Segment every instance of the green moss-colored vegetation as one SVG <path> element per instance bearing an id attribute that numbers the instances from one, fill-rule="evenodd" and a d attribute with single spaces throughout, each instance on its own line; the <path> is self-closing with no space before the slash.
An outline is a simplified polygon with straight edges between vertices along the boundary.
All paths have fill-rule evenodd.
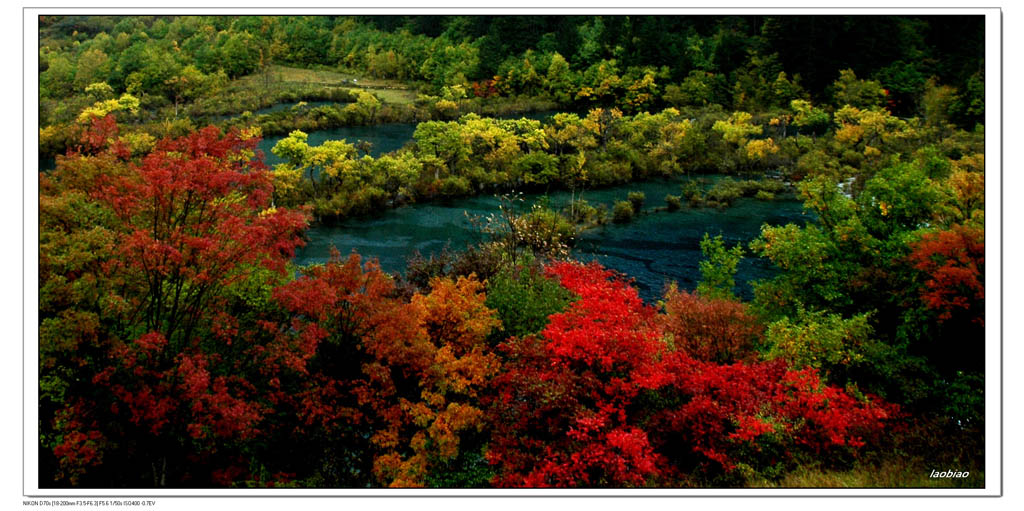
<path id="1" fill-rule="evenodd" d="M 612 218 L 615 223 L 627 223 L 631 221 L 635 214 L 632 203 L 628 201 L 615 201 L 612 211 Z"/>

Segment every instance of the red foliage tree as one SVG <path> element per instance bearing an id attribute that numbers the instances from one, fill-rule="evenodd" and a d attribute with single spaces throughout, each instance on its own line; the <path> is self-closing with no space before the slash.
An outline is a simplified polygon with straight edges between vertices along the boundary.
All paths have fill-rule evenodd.
<path id="1" fill-rule="evenodd" d="M 797 448 L 806 448 L 819 455 L 833 448 L 858 449 L 882 430 L 885 420 L 895 416 L 896 408 L 877 399 L 860 402 L 839 388 L 824 385 L 814 369 L 792 370 L 779 361 L 722 365 L 694 360 L 684 353 L 677 352 L 666 355 L 663 370 L 671 376 L 669 384 L 681 405 L 668 407 L 654 413 L 649 422 L 652 440 L 672 461 L 675 474 L 729 472 L 740 462 L 755 466 L 761 454 L 768 456 L 763 463 L 772 464 L 787 460 Z"/>
<path id="2" fill-rule="evenodd" d="M 488 458 L 499 471 L 493 482 L 499 486 L 642 486 L 656 475 L 662 462 L 650 446 L 645 432 L 637 426 L 628 410 L 639 392 L 657 379 L 657 355 L 663 350 L 654 310 L 643 305 L 634 288 L 598 266 L 564 263 L 551 266 L 548 272 L 580 297 L 564 312 L 550 316 L 549 323 L 541 335 L 506 341 L 502 346 L 508 361 L 502 374 L 495 380 L 497 395 L 491 407 L 492 436 Z"/>
<path id="3" fill-rule="evenodd" d="M 160 331 L 169 342 L 189 339 L 201 318 L 210 320 L 211 303 L 221 300 L 216 292 L 245 279 L 250 267 L 262 267 L 281 272 L 300 243 L 299 236 L 308 219 L 303 213 L 269 207 L 272 183 L 262 164 L 250 160 L 258 139 L 241 139 L 236 132 L 223 135 L 216 128 L 210 127 L 181 138 L 160 140 L 153 152 L 142 159 L 136 174 L 111 180 L 98 188 L 93 195 L 96 200 L 111 207 L 124 227 L 108 271 L 125 279 L 125 283 L 143 291 L 142 296 L 129 299 L 130 321 L 144 324 L 146 331 Z"/>
<path id="4" fill-rule="evenodd" d="M 925 234 L 920 241 L 912 244 L 912 252 L 908 259 L 914 268 L 922 272 L 926 279 L 921 294 L 921 299 L 926 307 L 938 313 L 939 323 L 949 320 L 956 314 L 966 315 L 970 321 L 984 326 L 984 230 L 974 227 L 956 225 L 948 230 Z"/>
<path id="5" fill-rule="evenodd" d="M 356 253 L 341 262 L 336 252 L 326 265 L 304 268 L 300 277 L 274 289 L 272 298 L 288 313 L 283 321 L 265 321 L 264 328 L 274 336 L 265 353 L 268 374 L 281 374 L 280 378 L 272 380 L 277 390 L 272 397 L 278 408 L 285 411 L 276 443 L 292 445 L 292 454 L 279 461 L 280 469 L 324 477 L 324 484 L 336 486 L 363 486 L 372 483 L 372 439 L 380 425 L 371 403 L 384 398 L 370 389 L 372 380 L 389 377 L 372 364 L 373 357 L 366 354 L 372 341 L 367 337 L 377 335 L 413 340 L 417 338 L 416 324 L 410 318 L 407 305 L 393 296 L 393 280 L 370 261 L 364 266 Z M 383 394 L 393 393 L 393 389 L 380 387 Z M 341 461 L 347 465 L 334 466 Z"/>
<path id="6" fill-rule="evenodd" d="M 257 140 L 208 128 L 181 138 L 163 140 L 139 162 L 130 160 L 117 142 L 104 141 L 118 132 L 111 122 L 94 122 L 95 134 L 84 138 L 98 153 L 71 157 L 120 170 L 110 173 L 98 172 L 86 182 L 58 169 L 51 178 L 53 189 L 64 192 L 77 185 L 97 209 L 108 211 L 109 245 L 103 248 L 106 258 L 89 280 L 103 280 L 102 295 L 97 297 L 100 327 L 92 337 L 89 383 L 94 387 L 75 387 L 80 405 L 69 406 L 59 413 L 65 424 L 102 424 L 103 435 L 115 441 L 128 463 L 140 463 L 134 473 L 151 472 L 153 485 L 174 485 L 205 477 L 195 463 L 197 454 L 212 454 L 234 441 L 244 441 L 260 434 L 260 422 L 270 408 L 266 400 L 267 380 L 253 379 L 261 350 L 251 332 L 238 330 L 235 315 L 239 287 L 258 271 L 284 272 L 308 220 L 306 213 L 269 208 L 271 181 L 262 164 L 252 160 Z M 53 451 L 63 465 L 72 457 L 66 441 Z"/>

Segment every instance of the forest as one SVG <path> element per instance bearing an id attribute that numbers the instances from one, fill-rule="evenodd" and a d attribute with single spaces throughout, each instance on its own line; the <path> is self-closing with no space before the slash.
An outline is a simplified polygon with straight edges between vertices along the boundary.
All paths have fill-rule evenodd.
<path id="1" fill-rule="evenodd" d="M 38 475 L 40 488 L 985 488 L 985 37 L 983 16 L 591 16 L 51 16 L 39 16 L 39 157 Z M 935 478 L 934 469 L 959 471 L 965 477 Z"/>

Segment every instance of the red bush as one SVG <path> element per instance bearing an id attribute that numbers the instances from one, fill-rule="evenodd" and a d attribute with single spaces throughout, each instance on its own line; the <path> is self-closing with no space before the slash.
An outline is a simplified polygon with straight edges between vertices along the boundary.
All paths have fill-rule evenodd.
<path id="1" fill-rule="evenodd" d="M 658 316 L 666 334 L 671 334 L 672 342 L 676 348 L 699 360 L 727 363 L 754 357 L 753 342 L 759 338 L 764 329 L 757 319 L 748 314 L 746 305 L 737 301 L 721 299 L 708 299 L 672 287 L 667 292 L 664 301 L 665 314 Z"/>
<path id="2" fill-rule="evenodd" d="M 835 447 L 857 448 L 879 431 L 894 409 L 878 402 L 860 402 L 837 388 L 824 385 L 813 370 L 791 371 L 782 362 L 719 364 L 695 359 L 684 349 L 673 350 L 663 341 L 663 326 L 679 319 L 659 317 L 639 299 L 634 288 L 598 266 L 561 263 L 548 269 L 564 286 L 581 297 L 563 313 L 552 315 L 542 335 L 506 341 L 501 347 L 509 360 L 495 382 L 497 396 L 491 407 L 492 436 L 488 458 L 498 471 L 493 483 L 500 486 L 633 486 L 678 484 L 679 479 L 707 469 L 731 471 L 749 450 L 758 451 L 767 439 L 781 446 L 780 457 L 802 448 L 816 453 Z M 706 336 L 708 331 L 743 338 L 757 328 L 735 308 L 725 307 L 719 330 L 688 327 Z M 670 300 L 676 313 L 703 306 L 674 294 Z M 737 318 L 743 318 L 743 328 L 730 328 Z M 688 340 L 677 338 L 678 345 L 687 345 Z"/>

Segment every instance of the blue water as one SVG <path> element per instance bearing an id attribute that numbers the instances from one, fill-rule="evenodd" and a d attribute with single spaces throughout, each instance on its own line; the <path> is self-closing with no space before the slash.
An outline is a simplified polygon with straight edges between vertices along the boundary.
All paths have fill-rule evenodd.
<path id="1" fill-rule="evenodd" d="M 641 214 L 628 224 L 612 224 L 583 232 L 573 252 L 574 257 L 583 261 L 595 260 L 634 279 L 641 294 L 647 301 L 656 300 L 669 282 L 674 281 L 683 289 L 693 290 L 700 278 L 699 263 L 702 259 L 699 244 L 705 233 L 722 236 L 728 245 L 745 244 L 759 235 L 762 224 L 804 223 L 807 219 L 800 202 L 795 200 L 760 201 L 753 199 L 741 199 L 725 210 L 684 208 L 680 211 Z M 363 256 L 377 258 L 385 271 L 402 272 L 408 259 L 416 250 L 425 256 L 437 253 L 446 246 L 458 251 L 483 239 L 466 215 L 481 217 L 498 212 L 499 200 L 491 195 L 444 203 L 420 204 L 387 211 L 375 217 L 349 220 L 339 225 L 314 227 L 307 232 L 309 243 L 297 255 L 295 262 L 301 265 L 326 262 L 332 245 L 344 254 L 356 249 Z M 345 127 L 309 133 L 309 145 L 318 145 L 327 140 L 344 139 L 351 143 L 363 140 L 371 143 L 370 154 L 375 157 L 398 149 L 411 141 L 416 123 Z M 629 191 L 643 191 L 647 197 L 646 210 L 663 205 L 665 194 L 680 195 L 680 179 L 631 184 L 586 192 L 584 198 L 593 205 L 604 204 L 610 208 L 615 200 L 624 200 Z M 740 296 L 750 298 L 749 282 L 772 276 L 773 270 L 764 260 L 746 256 L 739 265 L 736 279 Z M 265 138 L 259 145 L 269 166 L 283 162 L 269 151 L 283 136 Z M 555 192 L 546 197 L 554 208 L 564 206 L 570 199 L 569 192 Z M 536 112 L 530 114 L 509 116 L 545 120 L 553 112 Z M 527 195 L 525 207 L 542 196 Z M 52 159 L 40 165 L 44 169 L 53 167 Z M 292 105 L 270 107 L 281 109 Z"/>
<path id="2" fill-rule="evenodd" d="M 755 199 L 739 199 L 732 208 L 723 209 L 684 209 L 674 212 L 651 212 L 640 215 L 629 224 L 611 224 L 586 231 L 581 236 L 572 254 L 580 261 L 597 261 L 634 279 L 641 296 L 648 301 L 658 300 L 668 282 L 675 281 L 682 289 L 693 290 L 700 278 L 699 266 L 702 256 L 699 245 L 705 232 L 712 236 L 721 235 L 728 245 L 745 244 L 758 236 L 762 224 L 804 223 L 809 217 L 804 214 L 801 202 L 794 200 L 759 201 Z M 404 271 L 407 259 L 417 250 L 423 255 L 436 254 L 447 245 L 454 250 L 462 249 L 483 239 L 465 215 L 485 216 L 498 211 L 499 200 L 491 196 L 482 196 L 450 202 L 414 205 L 387 211 L 376 217 L 349 220 L 339 225 L 313 227 L 307 233 L 310 242 L 298 252 L 295 262 L 301 265 L 326 262 L 332 245 L 344 255 L 354 250 L 363 256 L 377 258 L 385 271 L 396 273 Z M 643 191 L 646 196 L 645 210 L 663 206 L 665 194 L 679 195 L 680 180 L 670 180 L 632 184 L 600 190 L 587 191 L 583 197 L 591 204 L 611 204 L 617 200 L 624 200 L 629 191 Z M 747 255 L 740 263 L 736 277 L 738 294 L 748 299 L 751 295 L 749 281 L 771 277 L 773 270 L 767 262 Z M 569 192 L 556 192 L 547 197 L 553 207 L 565 205 L 569 199 Z M 539 199 L 541 195 L 528 195 L 523 207 Z"/>

